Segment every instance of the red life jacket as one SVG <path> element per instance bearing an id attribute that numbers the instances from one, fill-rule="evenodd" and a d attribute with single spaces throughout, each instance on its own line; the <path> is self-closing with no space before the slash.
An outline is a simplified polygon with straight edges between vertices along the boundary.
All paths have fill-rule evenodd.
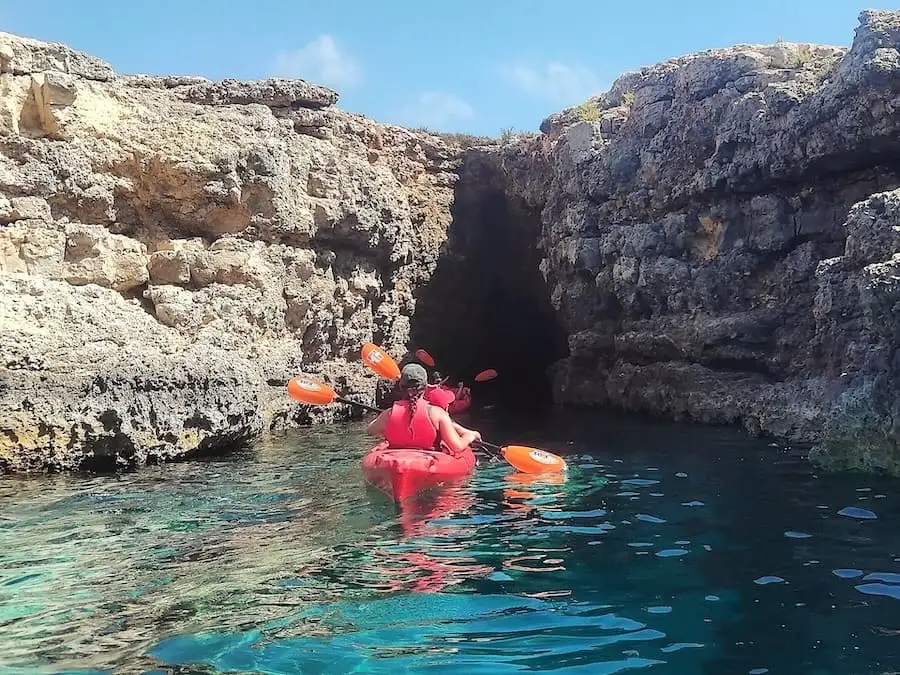
<path id="1" fill-rule="evenodd" d="M 449 406 L 456 398 L 455 393 L 451 390 L 440 385 L 429 385 L 426 387 L 425 398 L 431 404 L 447 410 Z"/>
<path id="2" fill-rule="evenodd" d="M 440 438 L 437 430 L 428 415 L 428 403 L 424 398 L 420 398 L 417 402 L 416 408 L 410 425 L 409 401 L 399 401 L 393 404 L 390 415 L 386 424 L 384 434 L 390 447 L 432 450 L 440 450 Z"/>

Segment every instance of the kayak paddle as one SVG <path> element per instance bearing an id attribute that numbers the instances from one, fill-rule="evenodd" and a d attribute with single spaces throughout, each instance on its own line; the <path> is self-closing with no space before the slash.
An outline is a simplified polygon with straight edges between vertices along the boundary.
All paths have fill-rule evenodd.
<path id="1" fill-rule="evenodd" d="M 294 377 L 287 384 L 288 395 L 297 401 L 311 405 L 326 405 L 336 402 L 354 405 L 372 412 L 379 413 L 383 411 L 367 404 L 340 397 L 331 387 L 322 382 L 303 377 Z"/>
<path id="2" fill-rule="evenodd" d="M 561 472 L 568 468 L 562 457 L 546 451 L 525 446 L 512 445 L 508 446 L 499 446 L 481 440 L 476 443 L 500 453 L 509 464 L 525 473 Z M 362 357 L 365 364 L 378 375 L 386 379 L 395 380 L 399 379 L 399 368 L 391 356 L 379 347 L 371 343 L 366 343 L 362 349 Z M 342 402 L 354 404 L 350 400 Z M 397 375 L 393 376 L 396 371 Z"/>
<path id="3" fill-rule="evenodd" d="M 418 349 L 415 353 L 416 358 L 422 362 L 426 365 L 430 367 L 435 367 L 435 361 L 431 355 L 427 351 L 423 349 Z"/>
<path id="4" fill-rule="evenodd" d="M 419 349 L 414 353 L 417 359 L 429 367 L 434 367 L 436 362 L 429 352 L 424 349 Z M 487 369 L 480 372 L 475 376 L 474 380 L 479 383 L 489 381 L 494 379 L 499 375 L 495 369 Z"/>
<path id="5" fill-rule="evenodd" d="M 480 372 L 475 376 L 474 381 L 481 383 L 495 379 L 499 375 L 495 369 L 487 369 Z"/>
<path id="6" fill-rule="evenodd" d="M 513 467 L 525 473 L 539 473 L 558 472 L 566 470 L 566 464 L 562 458 L 539 449 L 514 445 L 503 447 L 483 441 L 476 441 L 478 445 L 499 453 Z M 339 396 L 333 389 L 323 382 L 304 377 L 294 377 L 287 383 L 288 395 L 299 402 L 311 405 L 327 405 L 335 402 L 353 405 L 371 412 L 380 413 L 384 411 L 366 404 Z"/>
<path id="7" fill-rule="evenodd" d="M 508 463 L 523 473 L 559 473 L 567 470 L 566 462 L 559 456 L 541 449 L 533 448 L 527 446 L 513 445 L 502 447 L 480 441 L 482 444 L 501 453 Z"/>
<path id="8" fill-rule="evenodd" d="M 395 381 L 400 379 L 400 369 L 396 362 L 383 350 L 375 344 L 367 343 L 363 347 L 361 353 L 362 359 L 366 365 L 377 374 L 386 379 Z"/>

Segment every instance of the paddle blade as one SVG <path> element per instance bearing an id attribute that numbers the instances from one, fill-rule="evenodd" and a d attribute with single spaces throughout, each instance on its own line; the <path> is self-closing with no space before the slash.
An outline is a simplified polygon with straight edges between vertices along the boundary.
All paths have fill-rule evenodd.
<path id="1" fill-rule="evenodd" d="M 498 375 L 497 371 L 493 369 L 487 369 L 478 373 L 474 378 L 476 382 L 484 382 L 495 379 Z"/>
<path id="2" fill-rule="evenodd" d="M 312 405 L 326 405 L 332 403 L 337 397 L 336 393 L 329 387 L 325 384 L 305 377 L 295 377 L 288 382 L 287 386 L 288 394 L 294 399 L 300 402 Z"/>
<path id="3" fill-rule="evenodd" d="M 559 456 L 549 452 L 525 446 L 513 446 L 502 447 L 502 453 L 507 462 L 523 473 L 558 473 L 566 470 L 567 466 L 564 460 Z"/>
<path id="4" fill-rule="evenodd" d="M 432 356 L 426 350 L 422 349 L 418 349 L 415 353 L 416 358 L 427 366 L 431 367 L 435 367 L 435 362 Z"/>
<path id="5" fill-rule="evenodd" d="M 366 343 L 363 347 L 361 353 L 361 357 L 366 366 L 385 379 L 396 380 L 400 379 L 400 370 L 398 365 L 386 352 L 376 345 L 371 343 Z"/>

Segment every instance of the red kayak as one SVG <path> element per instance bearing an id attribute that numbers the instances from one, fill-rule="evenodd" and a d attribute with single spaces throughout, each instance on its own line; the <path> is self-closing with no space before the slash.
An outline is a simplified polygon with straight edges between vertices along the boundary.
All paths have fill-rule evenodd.
<path id="1" fill-rule="evenodd" d="M 367 481 L 384 492 L 397 503 L 449 481 L 465 477 L 473 470 L 476 464 L 474 453 L 468 447 L 460 456 L 455 457 L 447 453 L 430 450 L 408 449 L 391 449 L 385 441 L 370 450 L 362 459 L 362 469 Z"/>
<path id="2" fill-rule="evenodd" d="M 458 414 L 468 410 L 471 404 L 471 393 L 467 387 L 463 391 L 460 397 L 456 398 L 453 402 L 450 403 L 447 409 L 450 414 Z"/>

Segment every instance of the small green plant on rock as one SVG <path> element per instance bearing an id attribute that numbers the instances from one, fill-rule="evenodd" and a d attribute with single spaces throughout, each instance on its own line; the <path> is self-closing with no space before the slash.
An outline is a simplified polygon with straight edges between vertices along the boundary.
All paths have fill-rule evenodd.
<path id="1" fill-rule="evenodd" d="M 584 122 L 590 122 L 600 120 L 600 112 L 596 105 L 589 101 L 586 101 L 574 109 L 575 115 L 578 120 Z"/>
<path id="2" fill-rule="evenodd" d="M 794 59 L 794 67 L 802 67 L 811 62 L 814 58 L 814 53 L 810 45 L 802 44 L 798 46 L 798 50 Z"/>
<path id="3" fill-rule="evenodd" d="M 820 84 L 831 78 L 840 64 L 842 59 L 839 54 L 833 54 L 817 52 L 815 48 L 808 44 L 800 44 L 787 65 L 790 68 L 799 69 L 811 74 L 816 82 Z"/>
<path id="4" fill-rule="evenodd" d="M 629 107 L 633 106 L 635 99 L 635 91 L 628 91 L 623 94 L 622 100 L 622 104 Z"/>

